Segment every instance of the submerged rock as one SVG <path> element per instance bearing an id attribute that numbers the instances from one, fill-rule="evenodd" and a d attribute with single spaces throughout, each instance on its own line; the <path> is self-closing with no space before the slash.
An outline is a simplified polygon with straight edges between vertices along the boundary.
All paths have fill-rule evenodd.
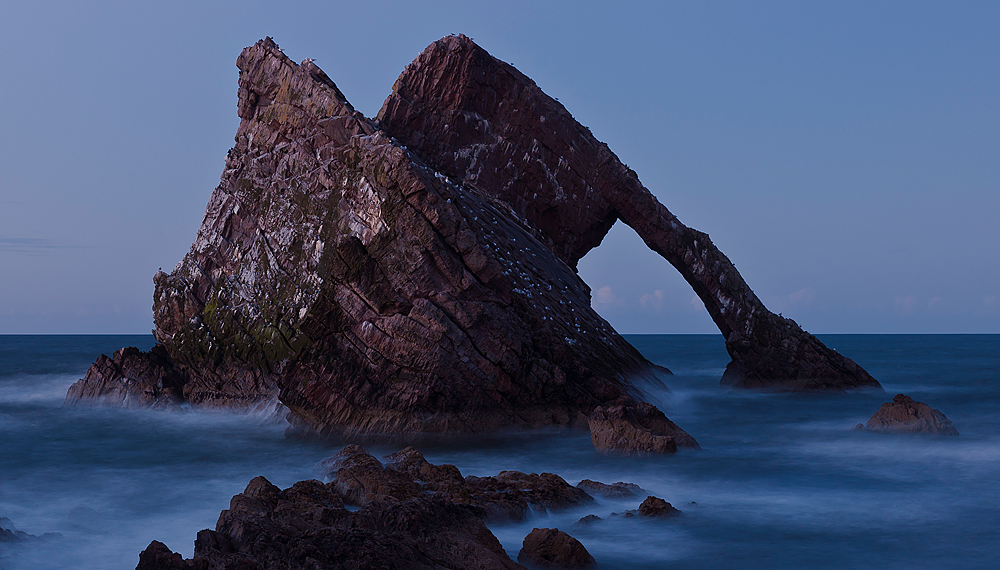
<path id="1" fill-rule="evenodd" d="M 318 481 L 301 481 L 282 491 L 261 476 L 249 482 L 246 491 L 233 497 L 229 510 L 222 511 L 215 529 L 198 532 L 192 560 L 185 560 L 155 540 L 140 555 L 137 570 L 334 570 L 380 570 L 385 568 L 507 570 L 522 568 L 508 557 L 501 545 L 473 509 L 436 497 L 423 497 L 394 501 L 373 501 L 355 513 L 347 510 L 342 499 L 333 488 Z"/>
<path id="2" fill-rule="evenodd" d="M 498 475 L 489 477 L 463 476 L 454 465 L 430 465 L 419 451 L 410 447 L 385 457 L 385 465 L 359 446 L 351 445 L 346 447 L 332 459 L 324 462 L 327 476 L 340 495 L 351 504 L 366 505 L 374 501 L 397 500 L 429 496 L 445 497 L 454 503 L 476 507 L 485 519 L 493 521 L 524 520 L 534 511 L 560 510 L 594 503 L 593 498 L 584 491 L 570 485 L 559 476 L 551 473 L 527 474 L 516 471 L 501 471 Z"/>
<path id="3" fill-rule="evenodd" d="M 530 568 L 549 569 L 567 569 L 590 568 L 596 566 L 596 561 L 579 540 L 558 529 L 540 528 L 534 528 L 523 540 L 522 548 L 517 556 L 518 562 Z"/>
<path id="4" fill-rule="evenodd" d="M 637 485 L 632 483 L 618 482 L 610 484 L 611 485 L 587 479 L 583 479 L 576 487 L 581 489 L 592 495 L 596 495 L 612 499 L 618 499 L 629 498 L 637 496 L 643 490 Z"/>
<path id="5" fill-rule="evenodd" d="M 917 402 L 903 394 L 897 394 L 893 399 L 893 403 L 883 403 L 882 407 L 863 425 L 859 424 L 854 428 L 878 432 L 901 432 L 949 435 L 959 435 L 957 428 L 943 413 L 922 402 Z"/>

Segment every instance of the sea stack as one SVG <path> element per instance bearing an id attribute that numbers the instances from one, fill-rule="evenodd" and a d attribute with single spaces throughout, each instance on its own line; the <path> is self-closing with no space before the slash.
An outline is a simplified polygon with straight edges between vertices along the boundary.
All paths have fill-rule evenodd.
<path id="1" fill-rule="evenodd" d="M 683 226 L 601 142 L 533 82 L 462 35 L 432 43 L 401 75 L 375 121 L 356 112 L 332 80 L 309 59 L 296 65 L 269 38 L 243 50 L 238 59 L 240 128 L 191 250 L 171 272 L 154 275 L 155 350 L 110 359 L 71 388 L 67 401 L 180 402 L 198 407 L 289 409 L 289 419 L 304 430 L 335 438 L 400 440 L 551 426 L 589 428 L 597 449 L 632 453 L 669 452 L 698 443 L 640 396 L 642 385 L 661 384 L 666 370 L 647 361 L 590 307 L 590 288 L 576 275 L 576 264 L 621 218 L 687 278 L 724 334 L 732 360 L 725 378 L 738 386 L 786 390 L 845 389 L 879 385 L 863 370 L 787 320 L 766 310 L 729 262 L 704 234 Z M 158 378 L 170 378 L 170 389 L 158 391 Z"/>

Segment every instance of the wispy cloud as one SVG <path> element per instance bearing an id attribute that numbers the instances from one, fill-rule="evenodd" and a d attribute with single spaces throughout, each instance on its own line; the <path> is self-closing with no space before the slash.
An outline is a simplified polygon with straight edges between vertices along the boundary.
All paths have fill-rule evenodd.
<path id="1" fill-rule="evenodd" d="M 624 300 L 616 295 L 611 286 L 604 286 L 595 291 L 593 299 L 594 304 L 605 306 L 610 306 L 621 305 Z"/>
<path id="2" fill-rule="evenodd" d="M 0 237 L 0 251 L 7 252 L 32 254 L 37 255 L 47 254 L 66 249 L 79 249 L 85 246 L 70 245 L 60 244 L 47 239 L 15 237 Z"/>
<path id="3" fill-rule="evenodd" d="M 640 305 L 645 309 L 659 311 L 663 307 L 664 294 L 662 290 L 657 289 L 650 293 L 644 294 L 640 299 Z"/>

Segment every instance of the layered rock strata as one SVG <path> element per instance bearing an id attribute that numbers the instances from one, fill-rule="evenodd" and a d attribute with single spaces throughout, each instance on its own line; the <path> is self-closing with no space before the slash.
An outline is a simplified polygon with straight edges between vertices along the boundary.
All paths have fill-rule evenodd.
<path id="1" fill-rule="evenodd" d="M 619 482 L 610 484 L 606 484 L 588 479 L 584 479 L 577 484 L 577 488 L 584 490 L 589 494 L 611 499 L 624 499 L 638 496 L 642 491 L 641 487 L 633 483 Z"/>
<path id="2" fill-rule="evenodd" d="M 883 403 L 882 407 L 864 424 L 856 424 L 855 429 L 879 432 L 894 432 L 917 433 L 947 435 L 958 436 L 959 432 L 952 422 L 939 410 L 932 408 L 926 403 L 916 401 L 904 394 L 897 394 L 891 403 Z"/>
<path id="3" fill-rule="evenodd" d="M 437 170 L 509 207 L 533 234 L 571 268 L 600 242 L 618 219 L 632 227 L 648 246 L 672 264 L 690 284 L 725 337 L 731 360 L 722 381 L 739 387 L 784 390 L 838 390 L 867 387 L 880 388 L 878 382 L 852 360 L 834 352 L 791 320 L 768 312 L 732 264 L 705 234 L 684 225 L 641 184 L 637 176 L 559 104 L 513 67 L 495 58 L 465 36 L 451 36 L 431 44 L 399 77 L 377 117 L 378 125 Z"/>
<path id="4" fill-rule="evenodd" d="M 446 177 L 356 112 L 333 82 L 310 59 L 295 65 L 269 38 L 245 49 L 238 59 L 240 125 L 220 183 L 212 195 L 192 249 L 169 275 L 160 271 L 154 278 L 155 336 L 174 365 L 187 379 L 181 394 L 190 405 L 251 407 L 280 398 L 298 421 L 324 436 L 359 438 L 481 432 L 552 425 L 586 427 L 589 414 L 603 404 L 639 406 L 634 381 L 659 382 L 659 371 L 616 333 L 590 306 L 590 289 L 509 205 L 478 189 Z M 685 446 L 694 440 L 673 424 L 659 424 L 655 435 Z M 93 393 L 86 378 L 70 400 Z"/>
<path id="5" fill-rule="evenodd" d="M 112 358 L 102 354 L 88 370 L 85 377 L 69 387 L 66 398 L 67 402 L 85 402 L 134 408 L 150 407 L 155 408 L 174 408 L 184 401 L 184 387 L 190 384 L 187 375 L 178 369 L 162 345 L 156 345 L 147 353 L 133 347 L 125 347 L 114 352 Z"/>
<path id="6" fill-rule="evenodd" d="M 592 568 L 597 565 L 596 561 L 579 540 L 564 532 L 554 528 L 534 528 L 523 540 L 522 547 L 517 556 L 518 562 L 530 568 L 565 570 Z"/>

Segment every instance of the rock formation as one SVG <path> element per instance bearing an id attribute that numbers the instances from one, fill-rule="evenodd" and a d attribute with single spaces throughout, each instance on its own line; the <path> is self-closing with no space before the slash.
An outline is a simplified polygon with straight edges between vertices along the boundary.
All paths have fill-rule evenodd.
<path id="1" fill-rule="evenodd" d="M 667 518 L 679 516 L 682 512 L 675 508 L 668 502 L 660 498 L 652 496 L 648 496 L 640 505 L 637 512 L 641 516 L 655 518 Z"/>
<path id="2" fill-rule="evenodd" d="M 134 408 L 148 407 L 159 408 L 173 408 L 184 400 L 183 390 L 190 378 L 174 366 L 171 358 L 162 345 L 156 345 L 148 352 L 143 352 L 133 346 L 116 350 L 111 358 L 102 354 L 88 370 L 84 379 L 77 381 L 68 389 L 67 402 L 79 401 Z"/>
<path id="3" fill-rule="evenodd" d="M 557 529 L 541 528 L 534 528 L 523 540 L 522 548 L 517 556 L 518 562 L 530 568 L 549 569 L 570 569 L 591 568 L 596 566 L 596 560 L 577 539 L 564 532 Z"/>
<path id="4" fill-rule="evenodd" d="M 950 420 L 941 412 L 922 402 L 917 402 L 903 394 L 897 394 L 891 403 L 883 403 L 882 407 L 863 425 L 859 424 L 854 428 L 878 432 L 898 432 L 921 433 L 959 436 L 958 431 Z"/>
<path id="5" fill-rule="evenodd" d="M 454 465 L 431 465 L 416 448 L 409 447 L 384 458 L 384 465 L 359 446 L 351 444 L 326 463 L 326 475 L 339 495 L 350 504 L 365 505 L 376 501 L 397 500 L 431 496 L 446 498 L 453 503 L 474 507 L 486 521 L 524 520 L 532 511 L 555 511 L 592 504 L 594 499 L 585 491 L 571 486 L 559 476 L 551 473 L 527 474 L 516 471 L 503 471 L 492 477 L 463 476 Z"/>
<path id="6" fill-rule="evenodd" d="M 379 127 L 404 144 L 434 168 L 508 206 L 531 230 L 534 236 L 549 247 L 570 267 L 596 246 L 619 219 L 634 229 L 647 245 L 677 268 L 704 303 L 723 335 L 732 358 L 722 382 L 742 387 L 787 390 L 817 390 L 880 387 L 877 381 L 853 361 L 831 350 L 791 320 L 768 312 L 728 259 L 712 243 L 708 235 L 685 226 L 640 183 L 636 175 L 559 104 L 513 67 L 496 59 L 465 36 L 451 36 L 433 43 L 401 73 L 377 117 Z"/>
<path id="7" fill-rule="evenodd" d="M 193 558 L 186 561 L 158 541 L 153 541 L 139 556 L 138 570 L 378 570 L 390 568 L 425 569 L 513 570 L 522 567 L 510 559 L 499 542 L 472 508 L 452 503 L 443 498 L 427 497 L 372 502 L 357 512 L 350 512 L 333 488 L 318 481 L 301 481 L 282 491 L 261 476 L 250 481 L 244 493 L 234 496 L 229 509 L 222 511 L 215 530 L 203 530 L 197 533 Z"/>
<path id="8" fill-rule="evenodd" d="M 634 453 L 669 452 L 697 442 L 641 398 L 641 383 L 659 383 L 661 371 L 626 342 L 590 307 L 590 290 L 575 273 L 576 264 L 620 218 L 635 229 L 648 245 L 677 267 L 703 300 L 725 336 L 732 360 L 724 379 L 738 386 L 798 390 L 879 386 L 866 372 L 787 320 L 769 313 L 706 235 L 682 225 L 607 148 L 526 77 L 460 35 L 435 42 L 402 73 L 375 122 L 356 112 L 331 79 L 310 60 L 295 65 L 269 38 L 245 49 L 238 58 L 240 127 L 192 248 L 172 272 L 154 275 L 154 335 L 160 344 L 148 355 L 129 350 L 98 361 L 68 393 L 68 403 L 91 400 L 130 405 L 172 405 L 180 401 L 198 407 L 287 408 L 298 427 L 329 437 L 395 439 L 554 425 L 590 428 L 596 448 Z"/>
<path id="9" fill-rule="evenodd" d="M 618 482 L 611 484 L 606 484 L 588 479 L 584 479 L 576 486 L 590 494 L 612 499 L 622 499 L 636 497 L 643 490 L 637 485 L 632 483 Z"/>
<path id="10" fill-rule="evenodd" d="M 601 404 L 638 407 L 634 381 L 659 382 L 659 372 L 590 308 L 590 290 L 568 265 L 532 232 L 531 225 L 495 198 L 443 176 L 355 111 L 330 79 L 309 60 L 297 66 L 268 38 L 244 50 L 238 59 L 240 128 L 192 249 L 169 275 L 159 271 L 154 278 L 155 337 L 186 380 L 182 397 L 193 406 L 261 406 L 279 397 L 300 423 L 325 436 L 397 438 L 401 435 L 470 433 L 549 425 L 587 426 L 587 417 Z M 633 430 L 659 439 L 657 451 L 691 444 L 694 440 L 668 420 Z M 70 401 L 107 391 L 98 369 L 70 393 Z"/>

